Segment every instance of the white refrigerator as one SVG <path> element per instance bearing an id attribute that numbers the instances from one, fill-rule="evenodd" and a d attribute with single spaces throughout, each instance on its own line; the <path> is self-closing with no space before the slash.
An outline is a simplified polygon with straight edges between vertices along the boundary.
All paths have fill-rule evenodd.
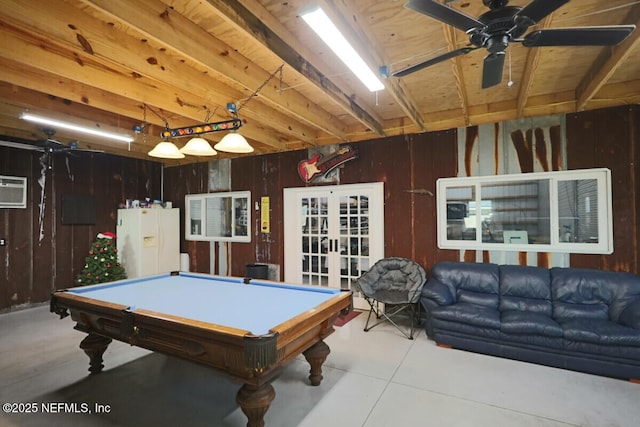
<path id="1" fill-rule="evenodd" d="M 179 218 L 179 208 L 168 209 L 160 208 L 135 208 L 133 209 L 118 209 L 117 230 L 116 228 L 118 254 L 121 263 L 125 269 L 128 278 L 133 278 L 180 270 L 179 241 L 180 237 Z"/>

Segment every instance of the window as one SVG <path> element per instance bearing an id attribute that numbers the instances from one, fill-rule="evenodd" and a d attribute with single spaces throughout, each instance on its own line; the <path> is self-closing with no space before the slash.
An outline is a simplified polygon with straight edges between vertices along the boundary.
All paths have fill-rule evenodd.
<path id="1" fill-rule="evenodd" d="M 236 192 L 213 193 L 189 195 L 185 196 L 186 213 L 185 218 L 185 240 L 212 241 L 251 242 L 250 217 L 249 207 L 251 202 L 251 191 Z"/>
<path id="2" fill-rule="evenodd" d="M 611 185 L 610 171 L 606 169 L 582 170 L 478 177 L 446 178 L 438 180 L 437 196 L 438 200 L 438 245 L 444 249 L 466 249 L 593 253 L 613 253 Z"/>

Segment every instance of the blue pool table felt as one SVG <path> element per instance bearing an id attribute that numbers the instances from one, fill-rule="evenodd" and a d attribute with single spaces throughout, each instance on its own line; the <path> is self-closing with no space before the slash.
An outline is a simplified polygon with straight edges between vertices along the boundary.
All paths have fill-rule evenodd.
<path id="1" fill-rule="evenodd" d="M 168 274 L 70 289 L 69 293 L 106 302 L 128 306 L 130 311 L 142 309 L 160 313 L 249 331 L 255 335 L 268 334 L 270 329 L 298 315 L 310 310 L 339 293 L 339 290 L 306 286 L 292 286 L 275 282 L 252 280 L 250 284 L 245 284 L 241 278 L 232 278 L 184 273 L 174 276 Z"/>

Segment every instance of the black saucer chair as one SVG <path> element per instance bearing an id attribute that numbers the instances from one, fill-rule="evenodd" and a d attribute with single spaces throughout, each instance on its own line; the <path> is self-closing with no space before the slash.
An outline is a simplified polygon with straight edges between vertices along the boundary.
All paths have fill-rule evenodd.
<path id="1" fill-rule="evenodd" d="M 420 321 L 420 304 L 418 303 L 422 289 L 427 279 L 425 269 L 413 260 L 397 257 L 389 257 L 378 261 L 356 281 L 356 287 L 370 306 L 370 310 L 364 330 L 366 332 L 384 322 L 388 322 L 395 326 L 401 333 L 409 339 L 413 339 L 414 328 Z M 408 313 L 410 318 L 410 329 L 408 333 L 396 322 L 401 313 Z M 373 313 L 379 321 L 370 326 L 369 325 Z"/>

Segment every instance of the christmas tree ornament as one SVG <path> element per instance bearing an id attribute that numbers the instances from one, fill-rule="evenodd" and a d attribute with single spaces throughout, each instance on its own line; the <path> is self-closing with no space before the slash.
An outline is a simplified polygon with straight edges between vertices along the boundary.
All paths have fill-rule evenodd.
<path id="1" fill-rule="evenodd" d="M 116 239 L 116 234 L 109 232 L 102 232 L 97 234 L 97 239 L 92 245 L 85 260 L 84 269 L 76 278 L 77 285 L 88 285 L 108 282 L 125 279 L 127 278 L 124 267 L 118 262 L 117 253 L 113 240 Z"/>

